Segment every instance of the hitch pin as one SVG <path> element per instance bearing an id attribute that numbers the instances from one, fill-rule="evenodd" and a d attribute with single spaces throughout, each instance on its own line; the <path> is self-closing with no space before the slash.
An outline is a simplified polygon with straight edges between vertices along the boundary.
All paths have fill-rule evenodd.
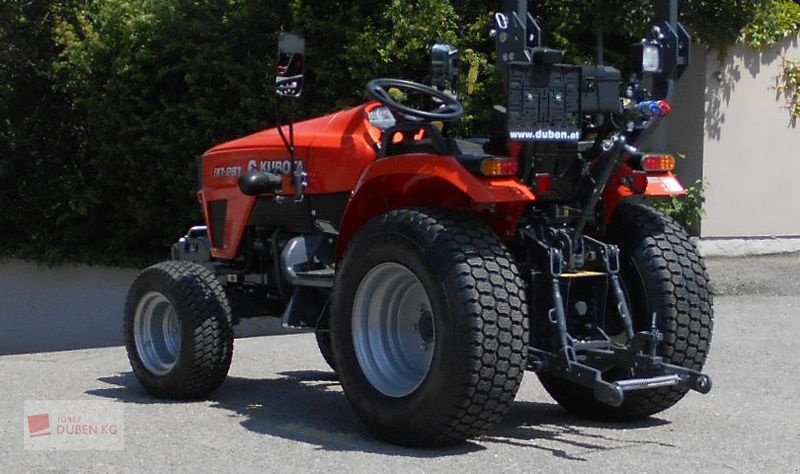
<path id="1" fill-rule="evenodd" d="M 662 333 L 658 330 L 656 320 L 657 322 L 657 313 L 653 311 L 651 321 L 651 330 L 650 328 L 651 336 L 651 340 L 650 347 L 651 357 L 655 358 L 657 355 L 657 345 L 663 338 Z"/>

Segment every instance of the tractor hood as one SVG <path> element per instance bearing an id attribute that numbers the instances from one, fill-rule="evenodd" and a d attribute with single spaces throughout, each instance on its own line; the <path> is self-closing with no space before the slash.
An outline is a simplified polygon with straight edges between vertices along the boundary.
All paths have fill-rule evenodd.
<path id="1" fill-rule="evenodd" d="M 342 133 L 341 127 L 332 127 L 332 124 L 349 124 L 362 121 L 366 115 L 364 111 L 365 105 L 357 107 L 312 119 L 294 123 L 294 137 L 296 150 L 308 150 L 316 140 L 329 133 L 336 133 L 341 139 Z M 285 145 L 278 132 L 277 128 L 269 128 L 250 135 L 217 145 L 204 153 L 204 155 L 227 153 L 237 151 L 252 150 L 252 151 L 268 149 L 285 148 Z M 288 138 L 289 129 L 288 125 L 284 125 L 283 130 Z"/>

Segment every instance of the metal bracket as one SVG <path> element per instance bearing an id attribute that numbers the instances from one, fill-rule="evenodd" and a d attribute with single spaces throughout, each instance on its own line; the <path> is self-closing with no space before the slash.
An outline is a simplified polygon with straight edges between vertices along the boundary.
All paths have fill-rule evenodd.
<path id="1" fill-rule="evenodd" d="M 607 245 L 603 257 L 606 269 L 616 300 L 618 313 L 623 323 L 628 340 L 634 339 L 634 332 L 631 314 L 623 291 L 620 283 L 619 274 L 620 267 L 618 246 L 613 245 Z"/>
<path id="2" fill-rule="evenodd" d="M 556 325 L 559 338 L 559 354 L 562 365 L 566 370 L 570 370 L 571 365 L 576 359 L 574 349 L 571 347 L 573 342 L 567 331 L 566 316 L 563 298 L 561 294 L 559 278 L 563 269 L 563 257 L 561 251 L 553 247 L 548 248 L 549 256 L 549 265 L 548 272 L 551 279 L 551 286 L 553 302 L 553 306 L 548 313 L 551 322 Z"/>
<path id="3" fill-rule="evenodd" d="M 552 306 L 545 314 L 558 339 L 558 345 L 547 350 L 535 347 L 529 347 L 529 369 L 549 373 L 593 390 L 596 400 L 611 406 L 620 406 L 625 398 L 625 392 L 630 391 L 672 386 L 682 386 L 706 394 L 711 388 L 712 382 L 709 376 L 694 370 L 666 363 L 657 354 L 658 343 L 664 338 L 656 326 L 656 314 L 652 315 L 649 331 L 634 332 L 632 315 L 620 281 L 620 253 L 617 246 L 607 244 L 582 235 L 581 242 L 577 244 L 559 229 L 550 229 L 549 233 L 544 231 L 541 239 L 530 235 L 540 250 L 545 251 L 547 259 L 539 263 L 546 268 L 544 275 L 549 280 Z M 627 341 L 624 347 L 617 345 L 598 327 L 598 339 L 593 337 L 589 340 L 576 340 L 568 332 L 566 310 L 567 306 L 561 291 L 561 281 L 565 273 L 576 270 L 569 265 L 574 253 L 578 254 L 598 270 L 601 265 L 605 271 L 613 293 L 618 313 L 624 325 Z M 605 372 L 629 377 L 614 381 L 603 380 Z"/>

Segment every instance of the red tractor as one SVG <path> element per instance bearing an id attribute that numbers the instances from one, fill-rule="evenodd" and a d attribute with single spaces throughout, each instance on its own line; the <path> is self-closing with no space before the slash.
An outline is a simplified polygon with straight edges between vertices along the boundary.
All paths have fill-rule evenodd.
<path id="1" fill-rule="evenodd" d="M 458 52 L 446 43 L 433 46 L 431 86 L 398 79 L 375 79 L 366 84 L 372 102 L 325 116 L 267 130 L 213 147 L 202 156 L 199 198 L 207 226 L 195 227 L 172 248 L 172 260 L 145 269 L 131 286 L 125 312 L 125 335 L 130 362 L 139 381 L 154 396 L 177 399 L 202 398 L 224 383 L 233 351 L 233 326 L 245 317 L 281 317 L 285 327 L 315 330 L 322 355 L 335 371 L 354 410 L 375 436 L 402 445 L 430 446 L 454 443 L 480 435 L 500 420 L 513 402 L 525 371 L 533 371 L 560 406 L 580 416 L 608 420 L 638 420 L 671 407 L 690 390 L 708 393 L 712 380 L 702 372 L 712 334 L 712 300 L 704 261 L 680 225 L 644 203 L 644 196 L 674 196 L 686 193 L 672 172 L 676 161 L 671 155 L 643 153 L 634 146 L 669 112 L 672 87 L 689 63 L 691 40 L 678 21 L 677 0 L 658 0 L 650 36 L 633 46 L 631 69 L 624 75 L 613 67 L 562 64 L 562 52 L 540 46 L 540 29 L 527 10 L 526 0 L 505 0 L 495 19 L 494 37 L 507 95 L 507 106 L 494 108 L 496 128 L 486 138 L 464 140 L 448 136 L 447 125 L 465 112 L 454 93 L 458 80 Z M 304 39 L 285 33 L 280 37 L 276 87 L 279 96 L 298 97 L 303 89 Z"/>

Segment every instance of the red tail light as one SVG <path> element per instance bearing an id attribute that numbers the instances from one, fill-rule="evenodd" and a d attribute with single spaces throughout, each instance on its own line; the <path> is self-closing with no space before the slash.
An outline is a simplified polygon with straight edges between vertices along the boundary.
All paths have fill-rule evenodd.
<path id="1" fill-rule="evenodd" d="M 482 160 L 480 166 L 480 171 L 483 175 L 493 177 L 510 176 L 514 176 L 518 174 L 518 161 L 514 158 L 494 158 L 487 158 Z"/>
<path id="2" fill-rule="evenodd" d="M 640 165 L 641 169 L 647 172 L 665 172 L 674 170 L 676 164 L 676 160 L 674 156 L 667 154 L 644 154 L 640 160 Z"/>

